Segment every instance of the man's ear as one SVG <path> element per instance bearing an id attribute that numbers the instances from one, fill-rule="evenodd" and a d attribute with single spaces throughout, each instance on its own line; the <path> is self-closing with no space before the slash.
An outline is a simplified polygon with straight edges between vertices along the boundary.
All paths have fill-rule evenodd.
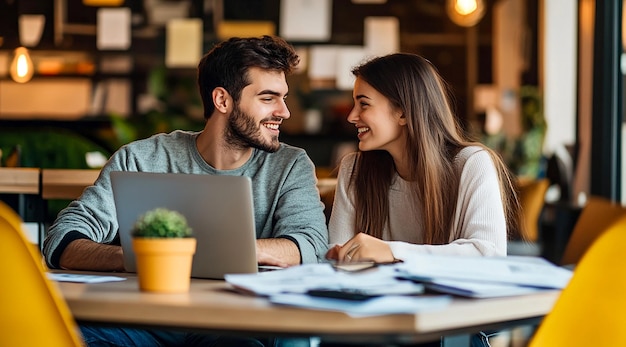
<path id="1" fill-rule="evenodd" d="M 232 103 L 232 99 L 230 95 L 227 90 L 222 87 L 216 87 L 212 93 L 212 98 L 216 111 L 223 113 L 227 113 L 229 110 Z"/>

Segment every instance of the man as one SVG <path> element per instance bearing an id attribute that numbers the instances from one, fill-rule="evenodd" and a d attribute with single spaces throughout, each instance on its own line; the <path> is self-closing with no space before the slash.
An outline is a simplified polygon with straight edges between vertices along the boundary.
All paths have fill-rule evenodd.
<path id="1" fill-rule="evenodd" d="M 109 175 L 110 171 L 136 171 L 249 176 L 252 180 L 257 238 L 257 260 L 259 264 L 285 267 L 305 263 L 312 263 L 324 258 L 328 236 L 323 209 L 316 187 L 315 167 L 304 150 L 278 142 L 280 124 L 291 116 L 285 102 L 288 92 L 286 77 L 298 64 L 299 59 L 293 48 L 280 38 L 265 36 L 260 38 L 232 38 L 217 45 L 203 57 L 198 66 L 198 85 L 203 102 L 206 124 L 202 132 L 174 131 L 168 134 L 160 134 L 122 146 L 107 162 L 94 186 L 87 188 L 81 197 L 64 209 L 50 228 L 43 250 L 48 265 L 53 268 L 104 271 L 124 271 L 122 248 L 116 244 L 118 228 Z M 175 341 L 180 341 L 180 333 L 160 332 L 163 336 L 147 336 L 161 343 L 170 343 L 173 333 Z M 131 340 L 144 339 L 143 331 L 134 331 Z M 83 328 L 83 335 L 90 335 L 91 329 Z M 120 337 L 117 332 L 105 339 Z M 97 329 L 99 337 L 103 331 L 108 329 Z M 238 214 L 233 210 L 233 219 Z"/>

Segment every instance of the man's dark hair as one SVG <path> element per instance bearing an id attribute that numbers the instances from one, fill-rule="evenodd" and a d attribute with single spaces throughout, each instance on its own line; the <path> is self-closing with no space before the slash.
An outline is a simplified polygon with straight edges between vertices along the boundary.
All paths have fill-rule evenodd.
<path id="1" fill-rule="evenodd" d="M 198 82 L 199 90 L 204 106 L 204 116 L 207 120 L 215 110 L 212 100 L 212 91 L 217 87 L 223 87 L 230 93 L 235 103 L 239 101 L 242 89 L 250 84 L 248 70 L 253 67 L 265 70 L 282 71 L 287 75 L 292 72 L 299 62 L 299 58 L 293 47 L 281 38 L 267 35 L 261 37 L 241 38 L 237 37 L 231 38 L 216 45 L 202 58 L 198 66 Z"/>

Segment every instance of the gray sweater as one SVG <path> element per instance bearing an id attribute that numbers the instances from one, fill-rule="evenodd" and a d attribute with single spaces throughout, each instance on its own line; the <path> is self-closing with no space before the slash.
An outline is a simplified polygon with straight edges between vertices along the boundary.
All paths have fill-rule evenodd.
<path id="1" fill-rule="evenodd" d="M 286 238 L 295 242 L 300 250 L 302 263 L 313 263 L 323 259 L 328 246 L 328 233 L 323 212 L 323 208 L 316 185 L 314 165 L 303 149 L 283 144 L 277 152 L 271 153 L 255 149 L 250 159 L 242 166 L 233 170 L 217 170 L 205 162 L 198 151 L 195 142 L 198 133 L 178 130 L 168 134 L 159 134 L 146 139 L 133 142 L 122 147 L 111 157 L 93 186 L 86 188 L 82 195 L 61 211 L 49 231 L 44 243 L 43 252 L 49 267 L 58 268 L 61 254 L 67 245 L 74 240 L 84 238 L 101 243 L 118 243 L 118 225 L 109 175 L 110 171 L 130 171 L 247 176 L 252 180 L 257 238 Z M 237 211 L 233 211 L 233 218 L 237 218 Z"/>

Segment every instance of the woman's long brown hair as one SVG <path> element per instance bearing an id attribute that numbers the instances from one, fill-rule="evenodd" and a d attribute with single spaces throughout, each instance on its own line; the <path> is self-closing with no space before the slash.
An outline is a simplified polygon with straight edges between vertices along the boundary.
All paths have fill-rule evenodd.
<path id="1" fill-rule="evenodd" d="M 501 194 L 509 236 L 520 229 L 520 208 L 512 176 L 498 154 L 481 144 L 471 142 L 464 137 L 450 107 L 448 87 L 433 66 L 426 59 L 414 54 L 398 53 L 373 59 L 353 69 L 352 73 L 366 82 L 387 98 L 393 106 L 402 111 L 407 120 L 407 138 L 405 156 L 411 175 L 408 180 L 417 182 L 415 191 L 421 205 L 425 233 L 423 240 L 425 244 L 449 244 L 459 188 L 460 172 L 455 165 L 455 158 L 461 149 L 468 146 L 480 146 L 491 155 L 499 176 Z M 367 151 L 358 153 L 350 183 L 354 189 L 356 198 L 356 230 L 381 238 L 384 227 L 388 225 L 389 207 L 388 193 L 395 173 L 394 161 L 387 151 Z"/>

